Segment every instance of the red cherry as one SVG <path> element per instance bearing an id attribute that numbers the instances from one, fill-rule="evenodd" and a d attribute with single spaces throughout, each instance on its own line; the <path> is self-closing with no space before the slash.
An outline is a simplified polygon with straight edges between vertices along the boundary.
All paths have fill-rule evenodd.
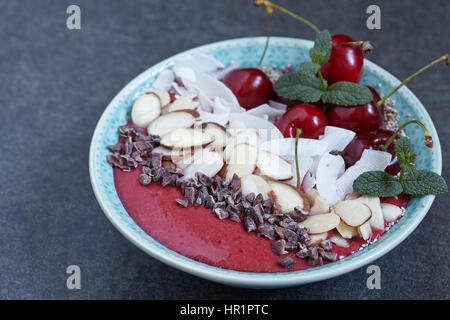
<path id="1" fill-rule="evenodd" d="M 225 75 L 225 76 L 222 80 L 225 85 L 233 92 L 241 106 L 248 110 L 268 102 L 274 95 L 274 91 L 272 83 L 266 74 L 258 68 L 240 68 L 232 71 Z"/>
<path id="2" fill-rule="evenodd" d="M 302 129 L 302 138 L 317 138 L 323 133 L 325 128 L 327 125 L 327 120 L 325 115 L 321 109 L 314 105 L 308 104 L 298 104 L 291 108 L 278 119 L 275 123 L 285 137 L 295 137 L 296 132 L 296 128 Z"/>
<path id="3" fill-rule="evenodd" d="M 384 120 L 384 111 L 382 106 L 378 107 L 377 103 L 380 99 L 379 94 L 371 86 L 367 86 L 372 93 L 373 99 L 372 101 L 364 105 L 348 107 L 340 106 L 331 106 L 327 113 L 328 121 L 330 125 L 339 127 L 351 130 L 357 133 L 366 132 L 376 130 L 382 127 Z"/>
<path id="4" fill-rule="evenodd" d="M 342 45 L 332 49 L 329 61 L 321 66 L 321 71 L 324 77 L 328 82 L 330 84 L 340 81 L 347 81 L 357 83 L 361 80 L 364 60 L 362 51 L 360 47 L 352 45 Z M 333 47 L 342 43 L 353 42 L 355 41 L 351 38 L 342 34 L 332 36 L 332 45 Z"/>
<path id="5" fill-rule="evenodd" d="M 347 168 L 353 165 L 360 159 L 362 154 L 365 149 L 369 149 L 380 150 L 394 133 L 392 130 L 379 129 L 374 131 L 362 133 L 357 134 L 353 140 L 349 144 L 344 151 L 342 155 L 345 161 Z M 388 167 L 384 170 L 391 175 L 395 175 L 401 171 L 400 167 L 397 161 L 397 158 L 395 152 L 395 142 L 391 143 L 386 151 L 392 154 L 392 160 Z"/>
<path id="6" fill-rule="evenodd" d="M 402 193 L 397 196 L 391 197 L 380 197 L 380 202 L 383 203 L 387 203 L 395 205 L 402 208 L 406 208 L 410 200 L 411 196 L 407 195 Z"/>

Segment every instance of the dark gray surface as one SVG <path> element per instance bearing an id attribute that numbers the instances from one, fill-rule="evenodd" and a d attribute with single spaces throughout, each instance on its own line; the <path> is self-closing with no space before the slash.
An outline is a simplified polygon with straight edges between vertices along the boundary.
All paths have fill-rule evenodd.
<path id="1" fill-rule="evenodd" d="M 0 203 L 0 298 L 91 299 L 180 299 L 184 298 L 323 299 L 329 298 L 382 299 L 450 298 L 448 234 L 450 201 L 448 195 L 440 196 L 416 231 L 394 250 L 375 262 L 382 270 L 382 290 L 366 289 L 366 269 L 362 268 L 344 276 L 300 287 L 276 290 L 250 290 L 228 287 L 194 277 L 166 266 L 147 255 L 125 239 L 107 220 L 98 205 L 91 188 L 88 173 L 88 153 L 91 135 L 104 108 L 120 89 L 138 74 L 159 61 L 181 51 L 211 42 L 237 37 L 265 35 L 266 21 L 264 10 L 253 8 L 250 1 L 209 1 L 203 0 L 173 1 L 13 1 L 1 0 L 0 6 L 0 136 L 2 140 Z M 450 50 L 448 34 L 450 19 L 450 2 L 446 0 L 422 1 L 402 0 L 390 1 L 322 0 L 318 1 L 279 1 L 332 33 L 347 33 L 357 39 L 371 39 L 377 49 L 370 59 L 400 78 L 404 78 L 419 67 Z M 427 108 L 437 128 L 442 144 L 444 165 L 443 176 L 450 180 L 449 139 L 450 70 L 441 64 L 411 83 L 410 87 Z M 313 34 L 308 28 L 276 12 L 273 35 L 312 38 Z M 372 31 L 365 29 L 366 6 L 376 3 L 382 8 L 382 31 Z M 82 12 L 82 31 L 70 31 L 65 27 L 66 9 L 69 4 L 79 4 Z M 82 290 L 69 291 L 66 287 L 66 267 L 71 264 L 80 265 L 82 273 Z"/>

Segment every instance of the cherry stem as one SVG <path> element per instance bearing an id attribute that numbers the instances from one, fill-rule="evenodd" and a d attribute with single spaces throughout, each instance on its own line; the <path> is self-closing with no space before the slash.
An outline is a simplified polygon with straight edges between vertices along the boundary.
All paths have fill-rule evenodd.
<path id="1" fill-rule="evenodd" d="M 307 25 L 311 28 L 317 33 L 320 33 L 320 29 L 312 23 L 306 19 L 282 7 L 277 5 L 270 1 L 264 0 L 256 0 L 255 2 L 254 0 L 254 5 L 259 7 L 260 6 L 264 6 L 276 9 L 300 21 Z"/>
<path id="2" fill-rule="evenodd" d="M 353 41 L 351 42 L 346 42 L 338 44 L 333 46 L 333 49 L 339 47 L 339 46 L 348 45 L 359 47 L 360 47 L 364 54 L 365 53 L 372 53 L 373 49 L 373 47 L 370 42 L 371 41 Z"/>
<path id="3" fill-rule="evenodd" d="M 300 176 L 300 171 L 298 157 L 298 144 L 299 138 L 302 134 L 303 133 L 302 129 L 296 128 L 295 145 L 295 162 L 296 166 L 297 182 L 297 189 L 300 190 L 300 183 L 301 185 Z"/>
<path id="4" fill-rule="evenodd" d="M 377 106 L 379 107 L 384 104 L 384 102 L 396 92 L 404 85 L 410 81 L 415 77 L 435 64 L 441 61 L 445 61 L 448 64 L 450 64 L 450 54 L 446 54 L 426 65 L 413 74 L 407 78 L 399 85 L 382 99 L 377 102 Z"/>
<path id="5" fill-rule="evenodd" d="M 433 140 L 427 129 L 424 124 L 417 120 L 412 120 L 400 125 L 400 126 L 389 139 L 386 144 L 382 147 L 381 151 L 386 151 L 394 140 L 397 135 L 407 126 L 410 124 L 414 123 L 420 126 L 422 129 L 424 133 L 425 141 L 425 145 L 430 148 L 434 147 L 433 146 Z"/>
<path id="6" fill-rule="evenodd" d="M 269 18 L 267 36 L 265 46 L 261 57 L 258 63 L 257 68 L 260 68 L 266 54 L 269 44 L 272 31 L 272 21 L 273 11 L 268 6 L 267 11 L 266 9 Z"/>
<path id="7" fill-rule="evenodd" d="M 323 91 L 326 91 L 327 87 L 324 80 L 323 76 L 320 69 L 319 68 L 318 75 L 322 85 Z"/>

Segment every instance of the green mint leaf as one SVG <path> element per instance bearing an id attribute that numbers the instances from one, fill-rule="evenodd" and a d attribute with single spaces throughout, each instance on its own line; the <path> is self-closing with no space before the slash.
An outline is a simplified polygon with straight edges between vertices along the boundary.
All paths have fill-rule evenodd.
<path id="1" fill-rule="evenodd" d="M 310 56 L 313 62 L 321 65 L 327 62 L 331 55 L 332 46 L 331 37 L 330 33 L 326 29 L 317 34 L 315 41 L 314 46 L 310 51 Z"/>
<path id="2" fill-rule="evenodd" d="M 300 69 L 299 72 L 282 75 L 276 83 L 274 88 L 277 94 L 282 97 L 293 100 L 301 100 L 305 102 L 315 102 L 319 101 L 323 93 L 322 89 L 322 85 L 319 79 L 315 77 L 315 74 L 308 72 L 312 70 L 307 70 L 312 66 L 306 67 L 305 65 L 304 69 Z"/>
<path id="3" fill-rule="evenodd" d="M 383 171 L 370 171 L 362 174 L 354 181 L 353 186 L 353 190 L 360 194 L 364 195 L 373 196 L 386 197 L 395 196 L 399 194 L 403 191 L 402 185 L 398 182 L 396 178 Z"/>
<path id="4" fill-rule="evenodd" d="M 412 150 L 412 146 L 409 138 L 405 137 L 402 137 L 402 138 L 395 142 L 395 149 L 397 157 L 398 162 L 401 167 L 406 167 L 412 163 L 415 160 L 416 156 L 413 152 Z"/>
<path id="5" fill-rule="evenodd" d="M 310 62 L 305 62 L 300 65 L 298 72 L 306 75 L 313 76 L 317 74 L 320 69 L 320 65 L 316 63 Z"/>
<path id="6" fill-rule="evenodd" d="M 329 86 L 327 91 L 323 94 L 322 99 L 323 102 L 343 106 L 351 106 L 362 105 L 367 103 L 373 100 L 372 94 L 368 87 L 355 83 L 343 81 L 341 82 L 336 82 Z"/>
<path id="7" fill-rule="evenodd" d="M 419 170 L 413 169 L 409 166 L 403 169 L 403 175 L 400 181 L 403 187 L 404 193 L 415 196 L 435 195 L 448 192 L 448 188 L 446 182 L 441 176 L 434 172 L 425 170 Z"/>

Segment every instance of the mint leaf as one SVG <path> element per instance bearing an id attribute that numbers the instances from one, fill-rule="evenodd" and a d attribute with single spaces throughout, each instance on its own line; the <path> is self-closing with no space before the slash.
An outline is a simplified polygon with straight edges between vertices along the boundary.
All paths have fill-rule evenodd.
<path id="1" fill-rule="evenodd" d="M 404 169 L 402 179 L 401 177 L 401 182 L 404 192 L 404 193 L 415 196 L 434 195 L 443 193 L 448 192 L 448 188 L 446 182 L 441 176 L 434 172 L 425 170 L 419 170 L 413 169 L 409 166 Z"/>
<path id="2" fill-rule="evenodd" d="M 412 163 L 415 160 L 416 156 L 413 152 L 412 150 L 412 146 L 409 138 L 405 137 L 402 137 L 402 138 L 395 142 L 395 150 L 397 157 L 398 162 L 401 167 L 406 167 Z"/>
<path id="3" fill-rule="evenodd" d="M 396 180 L 396 178 L 383 171 L 370 171 L 362 174 L 354 181 L 353 186 L 353 190 L 362 195 L 375 196 L 384 197 L 395 196 L 401 193 L 403 189 L 401 184 Z"/>
<path id="4" fill-rule="evenodd" d="M 336 82 L 329 86 L 327 91 L 323 94 L 322 99 L 323 102 L 342 106 L 351 106 L 362 105 L 367 103 L 373 100 L 372 94 L 369 88 L 365 86 L 358 84 L 350 82 L 343 81 L 341 82 Z"/>
<path id="5" fill-rule="evenodd" d="M 310 56 L 313 62 L 321 65 L 327 62 L 331 55 L 332 44 L 331 41 L 331 36 L 328 30 L 324 30 L 317 34 L 315 41 L 314 46 L 310 51 Z"/>
<path id="6" fill-rule="evenodd" d="M 313 76 L 317 74 L 320 69 L 320 65 L 316 63 L 311 62 L 307 61 L 309 62 L 305 62 L 300 65 L 298 72 L 306 75 Z"/>
<path id="7" fill-rule="evenodd" d="M 301 100 L 305 102 L 315 102 L 319 101 L 323 93 L 322 89 L 322 85 L 320 81 L 314 74 L 307 72 L 306 68 L 310 68 L 311 66 L 299 70 L 299 72 L 287 74 L 283 75 L 276 83 L 274 88 L 277 94 L 282 97 L 293 100 Z"/>

